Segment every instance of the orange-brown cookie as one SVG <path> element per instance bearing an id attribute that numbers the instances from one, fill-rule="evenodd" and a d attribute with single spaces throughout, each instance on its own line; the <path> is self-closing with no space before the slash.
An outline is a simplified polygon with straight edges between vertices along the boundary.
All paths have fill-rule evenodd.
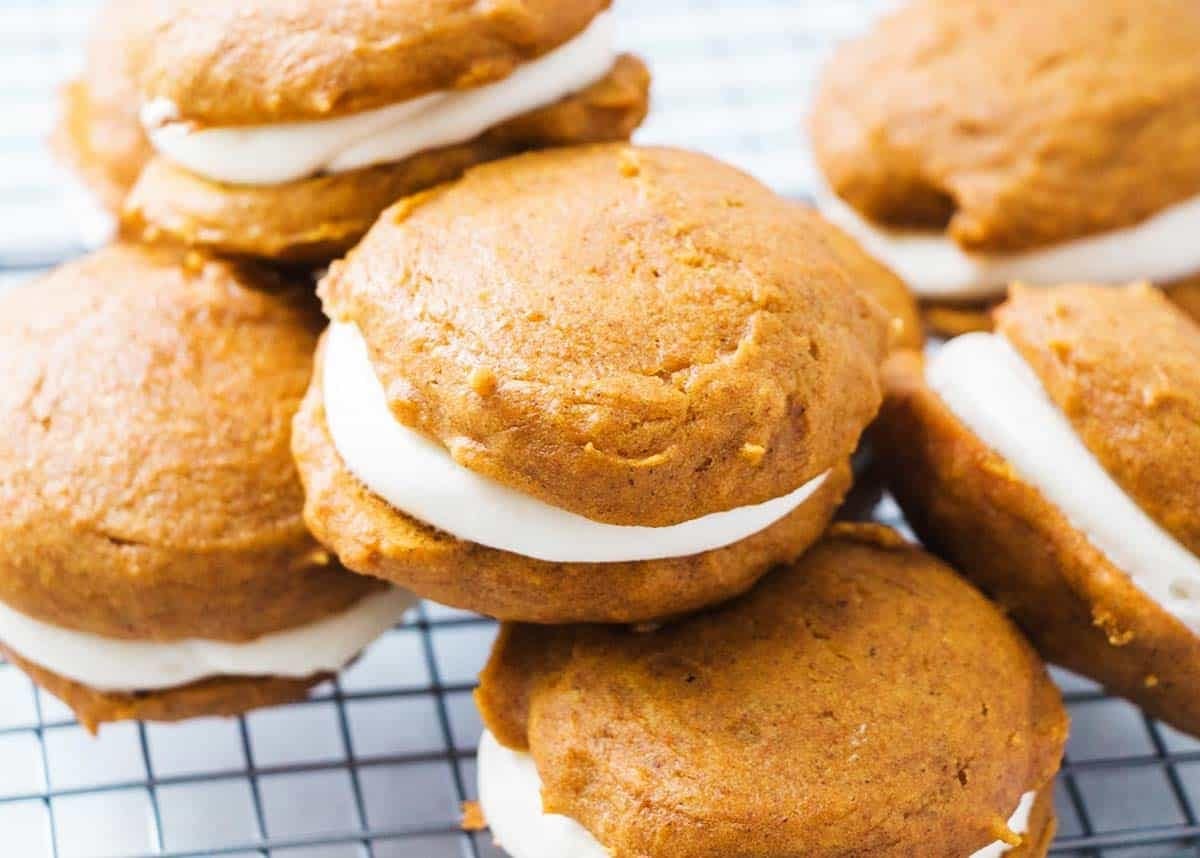
<path id="1" fill-rule="evenodd" d="M 621 57 L 607 77 L 580 93 L 502 124 L 472 141 L 417 154 L 401 161 L 340 173 L 331 173 L 277 185 L 234 185 L 210 181 L 159 157 L 149 164 L 132 192 L 124 213 L 131 230 L 150 240 L 166 239 L 223 254 L 310 263 L 326 262 L 353 247 L 386 208 L 400 198 L 458 176 L 471 166 L 532 148 L 628 138 L 648 112 L 649 73 L 642 61 L 628 55 Z"/>
<path id="2" fill-rule="evenodd" d="M 811 214 L 814 228 L 827 231 L 827 238 L 835 254 L 840 258 L 854 282 L 863 292 L 877 301 L 892 318 L 892 331 L 891 343 L 893 348 L 920 349 L 924 343 L 921 315 L 916 301 L 906 284 L 889 269 L 870 256 L 846 233 L 826 221 L 814 210 Z"/>
<path id="3" fill-rule="evenodd" d="M 994 328 L 993 312 L 1000 301 L 990 301 L 983 304 L 926 303 L 921 309 L 921 315 L 926 329 L 933 335 L 948 338 L 972 332 L 991 332 Z M 1200 275 L 1164 285 L 1164 294 L 1193 318 L 1200 319 Z"/>
<path id="4" fill-rule="evenodd" d="M 2 295 L 0 420 L 6 441 L 0 451 L 0 601 L 44 621 L 110 637 L 162 640 L 190 636 L 237 641 L 307 622 L 345 608 L 370 590 L 358 577 L 344 574 L 307 532 L 300 513 L 304 496 L 289 455 L 290 422 L 308 381 L 320 316 L 281 295 L 259 290 L 284 288 L 273 276 L 201 258 L 183 260 L 176 252 L 117 245 L 59 269 L 38 283 Z"/>
<path id="5" fill-rule="evenodd" d="M 471 4 L 450 0 L 403 0 L 381 4 L 362 0 L 261 4 L 249 9 L 237 2 L 188 2 L 159 5 L 145 16 L 134 40 L 142 123 L 159 158 L 139 181 L 126 212 L 130 227 L 149 240 L 164 238 L 217 253 L 320 265 L 352 247 L 386 206 L 405 196 L 459 176 L 468 167 L 530 149 L 627 139 L 647 113 L 649 74 L 642 62 L 615 49 L 615 19 L 608 0 L 522 0 Z"/>
<path id="6" fill-rule="evenodd" d="M 177 688 L 157 691 L 113 693 L 98 691 L 53 673 L 25 659 L 0 643 L 0 654 L 28 675 L 34 682 L 70 707 L 81 725 L 91 733 L 96 733 L 102 724 L 133 720 L 163 722 L 175 722 L 198 717 L 236 716 L 256 709 L 280 705 L 305 699 L 312 688 L 332 676 L 321 675 L 300 679 L 276 677 L 214 677 Z"/>
<path id="7" fill-rule="evenodd" d="M 56 154 L 76 171 L 104 208 L 116 215 L 143 167 L 153 154 L 138 117 L 139 99 L 130 64 L 130 27 L 142 8 L 148 5 L 140 0 L 119 0 L 106 4 L 99 12 L 88 44 L 85 70 L 81 76 L 64 87 L 61 95 L 60 112 L 52 140 Z"/>
<path id="8" fill-rule="evenodd" d="M 189 0 L 156 6 L 143 23 L 139 81 L 145 98 L 169 98 L 186 120 L 211 126 L 244 125 L 327 118 L 390 105 L 433 92 L 472 88 L 504 78 L 520 66 L 569 41 L 610 5 L 610 0 L 530 0 L 472 3 L 455 0 L 310 0 L 258 3 L 252 8 L 237 0 Z"/>
<path id="9" fill-rule="evenodd" d="M 799 555 L 818 535 L 847 488 L 847 461 L 877 406 L 877 372 L 890 327 L 881 308 L 854 288 L 854 280 L 813 216 L 736 171 L 705 157 L 680 151 L 611 145 L 540 152 L 474 169 L 461 181 L 403 201 L 387 212 L 347 260 L 335 264 L 318 289 L 333 320 L 308 400 L 297 420 L 293 447 L 307 491 L 306 519 L 312 529 L 349 567 L 494 616 L 543 622 L 651 620 L 691 610 L 743 591 L 771 565 Z"/>
<path id="10" fill-rule="evenodd" d="M 90 724 L 116 713 L 194 713 L 208 700 L 219 714 L 256 699 L 243 679 L 180 693 L 163 677 L 135 677 L 114 662 L 139 664 L 174 646 L 162 673 L 174 678 L 179 661 L 237 665 L 247 649 L 366 610 L 388 591 L 382 585 L 348 572 L 310 536 L 302 521 L 302 490 L 290 453 L 291 421 L 309 378 L 320 317 L 304 293 L 270 273 L 167 250 L 117 245 L 60 268 L 43 279 L 0 296 L 0 374 L 0 426 L 6 440 L 0 451 L 0 641 L 37 666 L 51 691 L 62 687 Z M 296 695 L 309 681 L 267 682 L 263 695 Z M 135 689 L 156 689 L 149 697 L 124 693 Z M 328 672 L 323 665 L 295 677 Z M 330 631 L 335 645 L 346 636 Z"/>
<path id="11" fill-rule="evenodd" d="M 1050 398 L 1071 422 L 1080 439 L 1135 502 L 1194 554 L 1200 554 L 1200 328 L 1147 284 L 1122 290 L 1070 285 L 1051 290 L 1014 287 L 1007 302 L 996 311 L 997 329 L 1033 368 Z"/>
<path id="12" fill-rule="evenodd" d="M 329 436 L 323 403 L 320 360 L 317 373 L 295 421 L 294 451 L 306 489 L 306 517 L 315 535 L 351 569 L 400 584 L 435 601 L 493 616 L 529 622 L 592 622 L 637 623 L 695 610 L 742 594 L 773 566 L 791 559 L 819 538 L 850 487 L 852 476 L 848 462 L 839 466 L 814 497 L 789 516 L 741 542 L 697 555 L 624 563 L 559 563 L 542 561 L 455 538 L 396 510 L 366 487 L 347 470 Z"/>
<path id="13" fill-rule="evenodd" d="M 1132 225 L 1170 206 L 1200 194 L 1200 68 L 1190 59 L 1200 46 L 1200 10 L 1192 0 L 1101 0 L 1088 4 L 1085 15 L 1072 0 L 915 0 L 879 24 L 868 36 L 843 48 L 827 69 L 812 115 L 813 142 L 820 167 L 833 190 L 871 221 L 898 227 L 942 229 L 964 248 L 991 252 L 1022 250 Z"/>
<path id="14" fill-rule="evenodd" d="M 922 855 L 963 858 L 1001 839 L 1015 848 L 1009 855 L 1044 856 L 1054 827 L 1049 790 L 1064 747 L 1068 722 L 1057 692 L 1036 655 L 999 611 L 946 567 L 883 527 L 841 524 L 798 562 L 778 569 L 743 598 L 647 634 L 621 628 L 505 626 L 475 694 L 487 729 L 480 756 L 480 796 L 493 831 L 514 858 L 524 858 L 520 834 L 552 813 L 567 817 L 572 844 L 581 839 L 617 858 L 741 856 L 745 858 Z"/>
<path id="15" fill-rule="evenodd" d="M 663 526 L 776 497 L 847 459 L 877 407 L 875 370 L 888 335 L 882 313 L 856 293 L 841 261 L 808 215 L 747 176 L 704 156 L 677 150 L 610 145 L 535 153 L 471 170 L 463 180 L 405 200 L 389 210 L 347 260 L 335 264 L 318 289 L 330 318 L 359 326 L 396 419 L 451 449 L 457 463 L 560 507 L 607 523 Z"/>
<path id="16" fill-rule="evenodd" d="M 906 281 L 922 301 L 962 304 L 1000 299 L 1010 282 L 1044 285 L 1083 281 L 1116 285 L 1144 278 L 1163 286 L 1200 273 L 1200 247 L 1191 238 L 1200 228 L 1200 68 L 1188 59 L 1200 46 L 1200 8 L 1190 0 L 1097 0 L 1084 13 L 1070 0 L 914 0 L 882 20 L 868 35 L 841 48 L 825 72 L 810 119 L 813 148 L 824 179 L 817 196 L 822 210 Z M 959 329 L 980 323 L 942 308 L 933 323 Z"/>
<path id="17" fill-rule="evenodd" d="M 1144 286 L 1119 289 L 1092 286 L 1017 290 L 998 314 L 1000 337 L 1020 360 L 1042 406 L 1059 416 L 1048 423 L 1022 403 L 1005 401 L 986 424 L 958 398 L 946 400 L 943 376 L 910 353 L 892 357 L 886 371 L 887 400 L 875 435 L 894 493 L 919 536 L 1000 601 L 1047 658 L 1095 679 L 1181 729 L 1200 734 L 1200 710 L 1194 690 L 1200 682 L 1200 643 L 1191 620 L 1190 601 L 1200 583 L 1196 557 L 1195 484 L 1188 476 L 1198 465 L 1197 380 L 1200 376 L 1200 329 L 1156 292 Z M 1058 437 L 1067 437 L 1089 464 L 1081 470 L 1069 450 L 1048 467 L 1029 461 L 1024 449 L 1062 449 Z M 1022 427 L 1039 433 L 1039 444 L 1016 448 L 1004 435 Z M 979 377 L 981 388 L 996 396 L 999 387 L 988 377 Z M 1091 510 L 1110 510 L 1100 521 L 1089 517 Z"/>

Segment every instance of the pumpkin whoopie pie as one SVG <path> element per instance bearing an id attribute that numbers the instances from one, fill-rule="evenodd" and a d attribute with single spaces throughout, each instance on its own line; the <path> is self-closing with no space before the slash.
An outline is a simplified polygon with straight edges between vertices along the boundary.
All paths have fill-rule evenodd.
<path id="1" fill-rule="evenodd" d="M 140 121 L 137 91 L 131 67 L 131 27 L 147 4 L 144 0 L 114 0 L 101 6 L 88 41 L 84 69 L 80 76 L 66 85 L 61 94 L 58 120 L 50 141 L 57 157 L 74 171 L 81 183 L 73 200 L 78 202 L 80 229 L 88 245 L 102 245 L 114 234 L 124 200 L 153 153 Z"/>
<path id="2" fill-rule="evenodd" d="M 798 555 L 818 538 L 850 484 L 848 460 L 879 403 L 878 368 L 889 337 L 889 321 L 876 302 L 866 299 L 813 217 L 744 174 L 697 153 L 611 144 L 537 152 L 471 170 L 462 180 L 403 201 L 388 211 L 347 259 L 334 264 L 318 289 L 333 324 L 324 339 L 312 385 L 297 417 L 293 446 L 307 491 L 306 518 L 315 535 L 351 569 L 389 580 L 442 602 L 506 619 L 540 622 L 639 622 L 688 611 L 740 594 L 772 566 Z"/>
<path id="3" fill-rule="evenodd" d="M 1145 278 L 1162 285 L 1200 273 L 1200 65 L 1200 5 L 1191 0 L 1096 0 L 1083 7 L 1075 0 L 912 0 L 859 40 L 840 49 L 826 71 L 811 115 L 812 144 L 828 190 L 821 195 L 822 209 L 906 280 L 923 300 L 972 300 L 1000 296 L 1014 280 L 1049 286 L 1065 282 L 1122 283 Z"/>
<path id="4" fill-rule="evenodd" d="M 624 627 L 505 625 L 475 694 L 486 728 L 478 757 L 481 806 L 499 845 L 515 858 L 764 858 L 919 855 L 940 858 L 1046 856 L 1054 828 L 1052 785 L 1066 739 L 1067 719 L 1059 695 L 1036 654 L 996 608 L 947 567 L 882 526 L 839 524 L 799 561 L 775 570 L 739 600 L 646 633 Z"/>
<path id="5" fill-rule="evenodd" d="M 0 651 L 73 708 L 84 725 L 133 718 L 172 720 L 198 715 L 230 714 L 299 697 L 398 620 L 411 600 L 407 593 L 347 572 L 309 536 L 302 519 L 302 491 L 289 451 L 291 421 L 308 381 L 320 318 L 314 307 L 295 304 L 285 284 L 262 272 L 171 251 L 117 245 L 61 268 L 40 281 L 0 295 L 0 477 Z"/>
<path id="6" fill-rule="evenodd" d="M 919 536 L 1002 603 L 1047 658 L 1095 679 L 1181 729 L 1200 735 L 1200 414 L 1200 327 L 1150 285 L 1122 288 L 1076 285 L 1048 289 L 1016 288 L 997 314 L 997 334 L 972 334 L 953 340 L 924 366 L 917 354 L 897 354 L 887 365 L 887 402 L 875 436 L 896 497 Z"/>
<path id="7" fill-rule="evenodd" d="M 457 0 L 313 0 L 248 4 L 232 0 L 185 0 L 151 9 L 140 29 L 138 59 L 141 117 L 158 157 L 145 169 L 128 202 L 127 217 L 151 239 L 166 238 L 226 254 L 313 263 L 325 262 L 355 245 L 386 206 L 407 195 L 458 176 L 470 166 L 532 148 L 628 138 L 647 112 L 649 73 L 639 59 L 615 51 L 615 19 L 608 0 L 523 0 L 519 2 L 464 3 Z"/>

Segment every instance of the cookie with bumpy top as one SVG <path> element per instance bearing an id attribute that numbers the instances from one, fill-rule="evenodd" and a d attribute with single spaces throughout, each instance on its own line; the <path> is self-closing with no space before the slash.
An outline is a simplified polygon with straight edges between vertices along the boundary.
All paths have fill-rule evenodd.
<path id="1" fill-rule="evenodd" d="M 1173 552 L 1158 574 L 1184 569 L 1197 554 L 1196 473 L 1200 443 L 1200 328 L 1152 288 L 1142 285 L 1120 289 L 1086 286 L 1015 290 L 997 315 L 999 333 L 1030 368 L 1030 378 L 1101 471 L 1126 498 L 1137 521 L 1106 516 L 1104 531 L 1085 530 L 1060 496 L 1052 500 L 1042 474 L 1023 471 L 981 437 L 933 386 L 920 356 L 911 353 L 892 356 L 885 368 L 886 401 L 875 435 L 892 490 L 914 528 L 930 548 L 948 559 L 998 600 L 1048 659 L 1096 680 L 1182 730 L 1200 734 L 1200 710 L 1194 690 L 1200 681 L 1200 639 L 1183 612 L 1191 589 L 1186 577 L 1158 596 L 1113 553 L 1113 534 L 1154 531 L 1156 550 Z M 1023 411 L 1011 411 L 1011 420 L 1027 420 Z"/>
<path id="2" fill-rule="evenodd" d="M 860 296 L 843 264 L 806 213 L 744 174 L 707 157 L 679 150 L 604 145 L 533 153 L 471 170 L 464 179 L 403 201 L 388 211 L 347 259 L 335 264 L 318 288 L 328 316 L 360 327 L 395 419 L 446 446 L 457 463 L 558 507 L 606 523 L 663 526 L 778 497 L 846 460 L 878 406 L 877 367 L 887 343 L 888 323 L 878 306 Z M 480 372 L 495 380 L 482 392 L 474 382 Z"/>
<path id="3" fill-rule="evenodd" d="M 0 322 L 0 369 L 6 381 L 0 394 L 0 421 L 6 442 L 0 450 L 0 601 L 43 622 L 107 637 L 165 641 L 186 636 L 239 642 L 325 617 L 346 608 L 372 590 L 357 576 L 349 575 L 311 538 L 302 519 L 303 492 L 290 456 L 290 424 L 310 375 L 320 314 L 288 294 L 289 285 L 270 273 L 171 251 L 117 245 L 58 269 L 38 283 L 6 292 Z"/>
<path id="4" fill-rule="evenodd" d="M 1060 698 L 1035 653 L 997 609 L 949 569 L 887 529 L 871 525 L 840 525 L 800 560 L 773 572 L 744 598 L 646 634 L 621 628 L 504 626 L 475 695 L 486 727 L 501 745 L 530 757 L 540 778 L 542 812 L 569 817 L 614 858 L 749 856 L 935 855 L 962 858 L 1003 839 L 1011 856 L 1044 856 L 1054 827 L 1050 793 L 1066 738 L 1067 720 Z M 1024 796 L 1037 795 L 1023 835 L 1005 824 Z M 490 762 L 485 756 L 480 781 L 489 815 Z"/>
<path id="5" fill-rule="evenodd" d="M 1133 225 L 1200 192 L 1200 68 L 1191 60 L 1200 46 L 1200 9 L 1190 0 L 1104 0 L 1088 4 L 1085 15 L 1074 0 L 916 0 L 883 20 L 870 34 L 842 49 L 827 68 L 810 121 L 816 157 L 831 188 L 865 218 L 891 227 L 943 229 L 956 244 L 970 251 L 1009 252 L 1035 248 Z"/>

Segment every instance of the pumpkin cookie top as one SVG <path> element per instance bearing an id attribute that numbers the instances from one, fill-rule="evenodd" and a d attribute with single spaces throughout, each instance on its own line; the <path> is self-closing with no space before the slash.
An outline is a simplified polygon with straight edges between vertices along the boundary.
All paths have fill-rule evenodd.
<path id="1" fill-rule="evenodd" d="M 403 201 L 388 211 L 346 261 L 335 264 L 319 288 L 328 316 L 359 329 L 395 420 L 440 443 L 458 464 L 562 509 L 612 524 L 669 525 L 783 496 L 846 460 L 879 405 L 878 366 L 887 343 L 888 322 L 876 304 L 862 297 L 826 238 L 797 207 L 736 170 L 700 155 L 674 150 L 604 145 L 538 153 L 474 169 L 462 180 Z"/>
<path id="2" fill-rule="evenodd" d="M 1189 0 L 1099 0 L 1082 9 L 1071 0 L 917 0 L 887 18 L 866 37 L 845 47 L 829 65 L 812 114 L 812 129 L 817 158 L 832 189 L 866 218 L 893 227 L 942 229 L 964 249 L 989 252 L 1015 252 L 1129 226 L 1200 193 L 1200 68 L 1192 59 L 1200 45 L 1200 7 Z"/>
<path id="3" fill-rule="evenodd" d="M 237 642 L 327 617 L 371 593 L 376 585 L 346 572 L 311 538 L 302 521 L 303 493 L 290 453 L 290 422 L 307 385 L 320 317 L 313 308 L 290 300 L 287 284 L 263 271 L 169 251 L 117 245 L 63 267 L 34 284 L 6 292 L 0 317 L 0 421 L 6 441 L 0 449 L 0 601 L 46 623 L 112 638 L 155 640 L 198 638 Z"/>
<path id="4" fill-rule="evenodd" d="M 536 764 L 544 813 L 568 816 L 618 858 L 662 854 L 665 841 L 674 857 L 927 854 L 966 856 L 998 840 L 1040 842 L 1044 831 L 1010 832 L 1009 815 L 1050 783 L 1059 764 L 1068 725 L 1060 699 L 1036 655 L 996 608 L 949 569 L 883 527 L 840 525 L 804 558 L 771 574 L 746 597 L 648 634 L 618 628 L 506 626 L 476 693 L 486 726 L 502 747 L 529 754 Z"/>
<path id="5" fill-rule="evenodd" d="M 248 6 L 235 0 L 184 0 L 161 6 L 143 22 L 139 83 L 145 100 L 166 99 L 175 105 L 182 119 L 205 125 L 242 125 L 332 118 L 404 101 L 434 92 L 472 88 L 506 77 L 521 63 L 533 60 L 573 38 L 609 6 L 609 0 L 507 0 L 485 3 L 464 3 L 459 0 L 334 0 L 269 0 Z"/>

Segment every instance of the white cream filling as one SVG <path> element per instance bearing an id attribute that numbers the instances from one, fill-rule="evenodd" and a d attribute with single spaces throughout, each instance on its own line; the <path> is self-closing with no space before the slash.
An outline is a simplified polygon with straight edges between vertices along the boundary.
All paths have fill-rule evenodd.
<path id="1" fill-rule="evenodd" d="M 1153 520 L 1123 490 L 1079 438 L 1068 420 L 1050 399 L 1034 371 L 1005 338 L 992 334 L 969 334 L 950 341 L 928 362 L 927 381 L 948 408 L 976 435 L 1060 511 L 1116 567 L 1125 572 L 1144 593 L 1194 631 L 1200 634 L 1200 560 Z"/>
<path id="2" fill-rule="evenodd" d="M 543 812 L 541 796 L 542 783 L 532 756 L 503 747 L 489 731 L 485 730 L 479 743 L 477 771 L 481 808 L 497 844 L 514 858 L 608 858 L 609 853 L 589 831 L 570 817 Z M 1020 835 L 1027 834 L 1036 793 L 1030 791 L 1022 797 L 1016 810 L 1008 822 L 1009 829 Z M 973 853 L 969 858 L 997 858 L 1013 849 L 1000 840 Z"/>
<path id="3" fill-rule="evenodd" d="M 970 254 L 940 232 L 890 230 L 868 221 L 826 187 L 817 192 L 817 203 L 825 217 L 856 238 L 866 250 L 901 277 L 919 297 L 931 299 L 977 299 L 1001 295 L 1010 283 L 1019 282 L 1046 286 L 1069 282 L 1120 284 L 1142 279 L 1164 284 L 1200 272 L 1200 196 L 1164 210 L 1137 225 L 1034 250 L 1010 254 Z"/>
<path id="4" fill-rule="evenodd" d="M 142 121 L 155 150 L 194 173 L 215 181 L 248 185 L 272 185 L 295 181 L 324 172 L 335 173 L 403 160 L 418 153 L 471 140 L 496 125 L 559 100 L 598 81 L 610 71 L 616 59 L 614 14 L 606 11 L 597 16 L 582 33 L 549 53 L 520 66 L 502 80 L 468 90 L 437 92 L 397 104 L 332 119 L 240 127 L 198 128 L 181 118 L 177 106 L 167 99 L 155 99 L 142 106 Z"/>
<path id="5" fill-rule="evenodd" d="M 623 526 L 597 522 L 545 503 L 459 465 L 442 446 L 399 423 L 389 409 L 386 394 L 373 369 L 365 341 L 354 323 L 334 323 L 329 329 L 325 349 L 323 385 L 326 420 L 332 440 L 347 469 L 394 508 L 462 540 L 540 560 L 572 563 L 637 561 L 693 555 L 733 544 L 774 524 L 808 500 L 824 482 L 828 471 L 787 495 L 666 527 Z"/>
<path id="6" fill-rule="evenodd" d="M 368 596 L 339 614 L 296 628 L 272 633 L 244 643 L 231 643 L 196 639 L 173 642 L 155 642 L 114 639 L 42 623 L 0 602 L 0 640 L 26 659 L 54 673 L 100 691 L 122 692 L 158 690 L 179 687 L 213 676 L 267 676 L 299 678 L 340 670 L 369 644 L 398 622 L 416 599 L 407 591 L 395 588 Z"/>

